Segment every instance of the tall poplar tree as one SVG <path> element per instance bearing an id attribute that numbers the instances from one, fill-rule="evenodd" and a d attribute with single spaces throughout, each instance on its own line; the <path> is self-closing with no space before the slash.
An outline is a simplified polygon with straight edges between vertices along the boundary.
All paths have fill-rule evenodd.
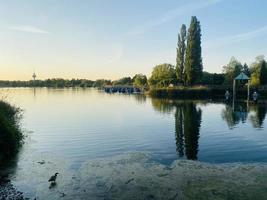
<path id="1" fill-rule="evenodd" d="M 176 76 L 178 81 L 182 83 L 184 82 L 184 64 L 185 60 L 186 42 L 186 27 L 183 23 L 180 30 L 180 33 L 178 35 L 177 52 L 176 63 Z"/>
<path id="2" fill-rule="evenodd" d="M 186 53 L 185 60 L 185 78 L 186 84 L 191 85 L 200 82 L 201 80 L 203 70 L 202 59 L 201 52 L 202 54 L 201 45 L 201 32 L 200 23 L 194 15 L 191 19 L 191 21 L 190 26 L 188 30 L 187 41 Z"/>

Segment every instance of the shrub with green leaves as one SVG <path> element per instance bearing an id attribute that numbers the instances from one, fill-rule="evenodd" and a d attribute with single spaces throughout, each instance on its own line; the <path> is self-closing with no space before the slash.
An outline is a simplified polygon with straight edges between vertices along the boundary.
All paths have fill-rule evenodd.
<path id="1" fill-rule="evenodd" d="M 23 135 L 19 127 L 19 122 L 21 114 L 21 110 L 5 102 L 0 100 L 0 162 L 4 159 L 8 159 L 16 153 L 21 145 L 23 139 Z"/>

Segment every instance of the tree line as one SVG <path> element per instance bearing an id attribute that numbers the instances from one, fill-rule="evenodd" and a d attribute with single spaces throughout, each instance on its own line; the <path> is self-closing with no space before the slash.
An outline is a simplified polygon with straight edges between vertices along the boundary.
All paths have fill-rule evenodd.
<path id="1" fill-rule="evenodd" d="M 55 87 L 59 88 L 68 87 L 94 87 L 99 88 L 103 87 L 107 85 L 124 85 L 133 86 L 141 88 L 147 87 L 147 78 L 145 75 L 141 74 L 137 74 L 133 77 L 124 77 L 113 81 L 105 79 L 98 79 L 94 81 L 93 80 L 83 79 L 67 79 L 57 78 L 42 80 L 19 81 L 17 81 L 0 80 L 0 87 Z"/>
<path id="2" fill-rule="evenodd" d="M 255 86 L 266 85 L 267 83 L 267 63 L 264 57 L 265 56 L 260 56 L 256 57 L 254 62 L 250 65 L 250 67 L 245 63 L 243 64 L 233 57 L 230 60 L 228 64 L 223 67 L 223 72 L 225 76 L 225 84 L 232 84 L 234 78 L 240 74 L 242 72 L 248 76 L 250 77 L 250 79 L 251 85 Z"/>

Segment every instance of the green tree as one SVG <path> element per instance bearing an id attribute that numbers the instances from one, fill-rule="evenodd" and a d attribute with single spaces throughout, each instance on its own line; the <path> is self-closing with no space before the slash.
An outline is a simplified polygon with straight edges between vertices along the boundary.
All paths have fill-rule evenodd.
<path id="1" fill-rule="evenodd" d="M 186 84 L 191 85 L 195 83 L 201 82 L 201 78 L 203 69 L 201 51 L 202 53 L 201 46 L 201 32 L 200 23 L 194 15 L 191 19 L 190 28 L 189 26 L 187 37 L 187 43 L 185 61 L 185 78 Z"/>
<path id="2" fill-rule="evenodd" d="M 182 83 L 184 82 L 184 65 L 185 59 L 186 43 L 186 27 L 183 23 L 180 30 L 180 33 L 178 35 L 177 52 L 176 63 L 176 76 L 178 81 Z"/>
<path id="3" fill-rule="evenodd" d="M 133 83 L 132 79 L 130 78 L 132 77 L 123 77 L 123 78 L 116 80 L 111 83 L 114 85 L 132 85 Z"/>
<path id="4" fill-rule="evenodd" d="M 226 84 L 232 85 L 233 83 L 234 78 L 240 74 L 242 70 L 243 67 L 241 63 L 234 57 L 233 56 L 230 60 L 230 61 L 227 65 L 223 67 L 223 72 L 225 75 L 225 80 Z"/>
<path id="5" fill-rule="evenodd" d="M 211 73 L 207 72 L 204 71 L 202 76 L 201 83 L 205 85 L 222 85 L 225 79 L 224 74 Z"/>
<path id="6" fill-rule="evenodd" d="M 251 72 L 251 84 L 254 86 L 264 85 L 267 84 L 267 63 L 264 58 L 264 56 L 258 56 L 257 58 L 256 56 L 256 60 L 252 65 L 250 70 Z"/>
<path id="7" fill-rule="evenodd" d="M 245 62 L 242 69 L 242 72 L 246 74 L 248 76 L 252 75 L 250 74 L 250 70 L 247 64 Z"/>
<path id="8" fill-rule="evenodd" d="M 109 80 L 101 79 L 99 79 L 95 81 L 93 85 L 93 87 L 99 87 L 97 88 L 103 87 L 107 85 L 111 85 L 111 81 Z"/>
<path id="9" fill-rule="evenodd" d="M 175 69 L 173 65 L 164 63 L 166 64 L 164 64 L 158 65 L 153 68 L 152 74 L 149 80 L 149 84 L 154 86 L 161 87 L 167 87 L 170 83 L 174 84 L 176 79 Z"/>
<path id="10" fill-rule="evenodd" d="M 147 77 L 145 75 L 141 74 L 136 74 L 133 78 L 133 85 L 136 87 L 143 89 L 147 86 Z"/>

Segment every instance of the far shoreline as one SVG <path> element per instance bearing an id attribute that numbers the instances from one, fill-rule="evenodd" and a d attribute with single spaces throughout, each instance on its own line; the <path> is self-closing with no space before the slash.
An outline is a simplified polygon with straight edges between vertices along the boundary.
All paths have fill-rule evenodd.
<path id="1" fill-rule="evenodd" d="M 142 91 L 136 94 L 145 95 L 154 98 L 158 98 L 184 100 L 220 100 L 225 101 L 225 93 L 228 89 L 231 95 L 228 101 L 232 101 L 232 89 L 226 86 L 216 86 L 200 85 L 198 86 L 175 86 L 171 87 L 153 88 L 147 89 Z M 25 88 L 40 89 L 44 88 L 49 89 L 93 89 L 105 91 L 104 88 L 106 87 L 81 87 L 77 86 L 71 87 L 59 87 L 37 86 L 0 86 L 0 90 L 2 89 Z M 263 88 L 264 89 L 253 89 L 253 87 L 250 91 L 250 101 L 252 101 L 252 93 L 256 90 L 259 94 L 259 100 L 267 100 L 267 89 Z M 247 100 L 247 88 L 237 88 L 237 94 L 235 100 Z M 130 93 L 124 92 L 105 92 L 112 94 L 121 93 L 128 94 Z M 130 86 L 120 86 L 123 87 L 133 87 L 135 86 Z M 135 94 L 134 92 L 129 94 Z"/>

